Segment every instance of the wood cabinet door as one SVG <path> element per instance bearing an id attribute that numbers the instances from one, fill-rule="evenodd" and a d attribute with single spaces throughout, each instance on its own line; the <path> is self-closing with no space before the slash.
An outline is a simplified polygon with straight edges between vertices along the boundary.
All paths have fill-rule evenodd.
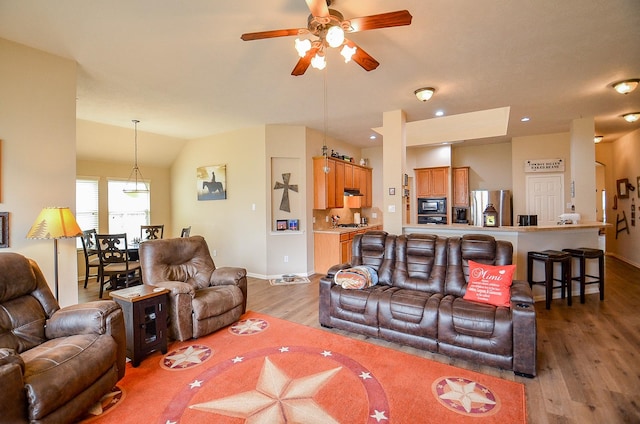
<path id="1" fill-rule="evenodd" d="M 419 169 L 415 170 L 416 182 L 416 191 L 417 197 L 429 197 L 431 192 L 431 173 L 430 169 Z"/>
<path id="2" fill-rule="evenodd" d="M 462 167 L 460 168 L 455 168 L 452 170 L 453 178 L 453 207 L 469 207 L 469 167 Z"/>
<path id="3" fill-rule="evenodd" d="M 345 163 L 341 161 L 334 161 L 335 171 L 334 177 L 335 183 L 335 191 L 333 201 L 333 206 L 330 208 L 340 208 L 344 207 L 344 200 L 345 178 Z"/>
<path id="4" fill-rule="evenodd" d="M 431 169 L 431 196 L 436 197 L 447 197 L 447 190 L 448 186 L 447 181 L 447 170 L 449 170 L 446 167 L 442 168 L 435 168 Z"/>
<path id="5" fill-rule="evenodd" d="M 354 188 L 353 175 L 353 165 L 349 163 L 344 163 L 344 187 L 349 188 Z"/>
<path id="6" fill-rule="evenodd" d="M 372 202 L 372 169 L 364 169 L 364 185 L 363 183 L 364 191 L 364 202 L 363 207 L 372 207 L 373 203 Z"/>

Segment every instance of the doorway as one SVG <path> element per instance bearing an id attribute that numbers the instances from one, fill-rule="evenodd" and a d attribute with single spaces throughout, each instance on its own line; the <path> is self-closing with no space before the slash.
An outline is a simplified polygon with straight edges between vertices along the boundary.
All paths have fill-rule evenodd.
<path id="1" fill-rule="evenodd" d="M 546 174 L 544 175 L 530 175 L 526 176 L 526 189 L 527 197 L 526 204 L 527 214 L 538 215 L 538 225 L 555 225 L 559 216 L 564 210 L 564 206 L 563 174 Z"/>

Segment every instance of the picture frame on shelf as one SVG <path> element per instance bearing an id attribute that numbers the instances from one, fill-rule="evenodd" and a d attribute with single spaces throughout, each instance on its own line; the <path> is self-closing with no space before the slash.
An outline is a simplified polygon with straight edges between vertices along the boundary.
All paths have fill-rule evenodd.
<path id="1" fill-rule="evenodd" d="M 291 231 L 299 231 L 299 220 L 297 219 L 291 219 L 289 220 L 288 221 L 288 229 Z"/>
<path id="2" fill-rule="evenodd" d="M 276 230 L 279 231 L 283 231 L 287 230 L 288 226 L 288 221 L 286 220 L 276 220 Z"/>
<path id="3" fill-rule="evenodd" d="M 9 248 L 9 212 L 0 212 L 0 248 Z"/>

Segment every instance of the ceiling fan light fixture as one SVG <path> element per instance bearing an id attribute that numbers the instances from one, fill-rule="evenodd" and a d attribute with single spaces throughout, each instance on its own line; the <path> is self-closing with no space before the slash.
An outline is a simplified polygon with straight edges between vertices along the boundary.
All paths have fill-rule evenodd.
<path id="1" fill-rule="evenodd" d="M 311 59 L 311 66 L 316 69 L 321 70 L 325 68 L 326 66 L 326 62 L 324 54 L 325 53 L 319 52 Z"/>
<path id="2" fill-rule="evenodd" d="M 614 83 L 612 86 L 618 93 L 623 94 L 628 94 L 636 89 L 640 81 L 640 79 L 629 79 Z"/>
<path id="3" fill-rule="evenodd" d="M 357 49 L 354 45 L 354 47 L 349 47 L 349 46 L 345 44 L 341 50 L 340 54 L 344 57 L 345 63 L 347 63 L 351 60 Z"/>
<path id="4" fill-rule="evenodd" d="M 311 42 L 309 39 L 305 39 L 301 40 L 296 38 L 295 43 L 295 48 L 298 53 L 299 57 L 304 57 L 311 48 Z"/>
<path id="5" fill-rule="evenodd" d="M 622 115 L 622 118 L 626 120 L 627 122 L 632 123 L 638 121 L 640 118 L 640 112 L 632 112 L 634 113 L 629 113 Z"/>
<path id="6" fill-rule="evenodd" d="M 326 40 L 329 46 L 333 48 L 336 48 L 343 44 L 345 38 L 344 34 L 344 30 L 339 26 L 333 26 L 330 27 L 327 31 L 326 36 Z"/>
<path id="7" fill-rule="evenodd" d="M 424 87 L 418 89 L 414 91 L 415 96 L 421 101 L 425 102 L 431 99 L 434 93 L 435 93 L 435 89 L 431 87 Z"/>

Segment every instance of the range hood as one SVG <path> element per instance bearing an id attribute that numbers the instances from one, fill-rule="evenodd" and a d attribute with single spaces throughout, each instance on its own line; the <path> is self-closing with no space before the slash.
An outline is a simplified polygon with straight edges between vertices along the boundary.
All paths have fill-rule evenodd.
<path id="1" fill-rule="evenodd" d="M 358 189 L 344 188 L 344 206 L 351 209 L 360 209 L 362 206 L 362 198 L 363 196 Z"/>

